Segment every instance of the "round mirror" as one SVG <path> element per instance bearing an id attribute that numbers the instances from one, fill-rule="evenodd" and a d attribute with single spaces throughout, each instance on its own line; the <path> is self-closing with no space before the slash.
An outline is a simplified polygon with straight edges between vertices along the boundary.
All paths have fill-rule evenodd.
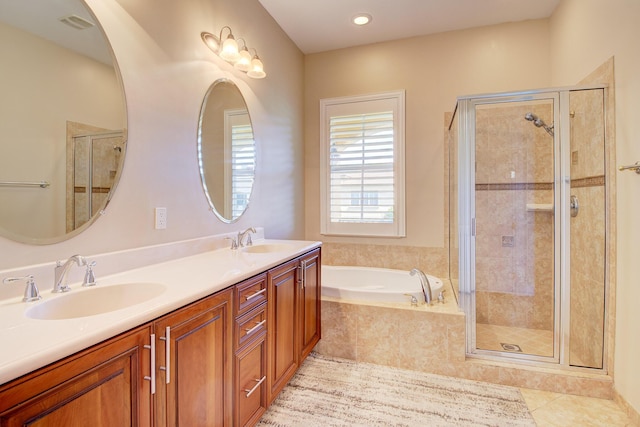
<path id="1" fill-rule="evenodd" d="M 251 121 L 245 101 L 237 86 L 229 80 L 223 79 L 217 81 L 209 88 L 202 105 L 199 122 L 198 143 L 199 164 L 202 183 L 205 194 L 213 211 L 223 221 L 229 223 L 236 221 L 244 212 L 248 206 L 255 175 L 256 151 Z"/>
<path id="2" fill-rule="evenodd" d="M 80 0 L 23 0 L 0 2 L 0 51 L 4 52 L 0 65 L 0 136 L 0 235 L 25 243 L 43 244 L 59 242 L 85 230 L 106 206 L 117 184 L 124 158 L 126 142 L 126 110 L 119 72 L 112 56 L 110 47 L 95 17 Z"/>

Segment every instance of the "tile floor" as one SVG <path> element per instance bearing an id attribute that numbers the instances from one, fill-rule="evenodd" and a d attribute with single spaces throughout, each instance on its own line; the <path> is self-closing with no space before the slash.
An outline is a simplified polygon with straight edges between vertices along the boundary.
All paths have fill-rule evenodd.
<path id="1" fill-rule="evenodd" d="M 521 328 L 477 323 L 476 326 L 476 346 L 481 349 L 488 350 L 504 351 L 503 343 L 517 345 L 523 353 L 528 354 L 551 357 L 553 356 L 553 331 Z"/>
<path id="2" fill-rule="evenodd" d="M 635 426 L 624 410 L 615 401 L 521 388 L 523 396 L 536 422 L 539 427 L 572 427 L 577 426 L 584 427 L 588 426 L 625 427 Z M 476 324 L 476 341 L 477 347 L 482 349 L 503 351 L 502 343 L 517 344 L 524 353 L 545 356 L 553 356 L 553 331 L 537 330 L 483 324 Z"/>
<path id="3" fill-rule="evenodd" d="M 538 427 L 587 427 L 591 426 L 622 427 L 637 427 L 627 415 L 625 411 L 615 401 L 594 398 L 570 395 L 520 388 L 521 392 L 531 412 Z"/>

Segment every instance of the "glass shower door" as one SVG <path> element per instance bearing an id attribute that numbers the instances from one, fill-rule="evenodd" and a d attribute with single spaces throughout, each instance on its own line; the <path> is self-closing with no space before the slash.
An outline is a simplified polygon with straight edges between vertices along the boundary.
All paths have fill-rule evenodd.
<path id="1" fill-rule="evenodd" d="M 517 358 L 522 355 L 529 359 L 558 359 L 557 333 L 559 324 L 557 303 L 559 296 L 556 285 L 559 281 L 559 237 L 556 210 L 559 200 L 554 177 L 557 173 L 558 141 L 554 126 L 558 118 L 558 98 L 553 93 L 517 99 L 510 97 L 474 100 L 475 158 L 474 218 L 475 306 L 475 353 L 498 352 Z"/>

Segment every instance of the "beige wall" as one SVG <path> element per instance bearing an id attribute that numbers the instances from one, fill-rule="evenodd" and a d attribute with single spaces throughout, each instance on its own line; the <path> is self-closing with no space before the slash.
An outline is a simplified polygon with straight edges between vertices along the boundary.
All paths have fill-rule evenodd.
<path id="1" fill-rule="evenodd" d="M 377 253 L 385 254 L 385 245 L 406 246 L 414 253 L 424 248 L 438 248 L 442 254 L 434 254 L 439 259 L 447 258 L 445 238 L 446 227 L 445 204 L 443 119 L 445 112 L 454 110 L 457 95 L 503 91 L 549 86 L 548 23 L 545 19 L 433 35 L 309 55 L 305 56 L 305 236 L 309 239 L 318 239 L 334 243 L 328 249 L 336 248 L 336 244 L 364 244 L 381 246 Z M 373 93 L 400 89 L 406 90 L 406 183 L 407 237 L 398 239 L 320 236 L 319 199 L 319 100 L 323 98 Z M 532 39 L 541 45 L 542 49 L 523 49 Z M 438 274 L 434 269 L 447 271 L 446 266 L 427 267 L 430 272 Z M 364 258 L 377 252 L 367 249 L 359 257 Z"/>
<path id="2" fill-rule="evenodd" d="M 632 164 L 640 159 L 640 119 L 640 53 L 634 41 L 640 40 L 640 3 L 632 0 L 612 0 L 607 2 L 592 0 L 563 0 L 550 21 L 551 35 L 552 82 L 557 85 L 570 84 L 579 80 L 611 56 L 615 57 L 616 135 L 616 163 L 620 165 Z M 638 362 L 640 358 L 640 311 L 637 306 L 640 301 L 640 287 L 638 281 L 640 266 L 638 262 L 637 245 L 640 240 L 640 224 L 637 213 L 640 209 L 640 178 L 632 172 L 620 172 L 617 176 L 617 271 L 615 368 L 614 377 L 617 390 L 636 410 L 640 412 L 640 366 Z"/>
<path id="3" fill-rule="evenodd" d="M 568 85 L 579 81 L 611 56 L 615 56 L 616 136 L 616 164 L 632 164 L 640 159 L 640 119 L 640 52 L 635 41 L 640 40 L 640 2 L 633 0 L 563 0 L 550 20 L 552 79 L 553 85 Z M 640 177 L 633 172 L 618 172 L 617 177 L 617 264 L 616 327 L 614 375 L 616 389 L 636 410 L 640 412 L 640 366 L 637 362 L 640 358 L 640 311 L 638 307 L 640 300 L 640 287 L 637 282 L 640 274 L 637 252 L 637 243 L 640 239 L 640 222 L 637 217 L 640 210 Z"/>
<path id="4" fill-rule="evenodd" d="M 237 230 L 249 226 L 264 226 L 268 237 L 303 238 L 303 155 L 302 132 L 303 55 L 256 0 L 203 0 L 177 1 L 135 0 L 87 0 L 109 37 L 121 69 L 128 107 L 129 141 L 122 178 L 116 193 L 107 210 L 89 229 L 69 241 L 49 246 L 28 246 L 0 238 L 0 269 L 56 260 L 77 253 L 86 255 L 198 237 Z M 209 209 L 202 191 L 197 162 L 197 123 L 202 100 L 211 83 L 222 76 L 234 80 L 246 99 L 252 117 L 258 148 L 257 179 L 251 204 L 245 216 L 232 226 L 221 223 Z M 265 65 L 267 79 L 252 80 L 215 56 L 201 41 L 200 31 L 218 33 L 223 25 L 230 25 L 237 37 L 244 37 L 249 46 L 256 47 Z M 164 230 L 154 230 L 154 208 L 158 206 L 167 207 L 168 227 Z"/>

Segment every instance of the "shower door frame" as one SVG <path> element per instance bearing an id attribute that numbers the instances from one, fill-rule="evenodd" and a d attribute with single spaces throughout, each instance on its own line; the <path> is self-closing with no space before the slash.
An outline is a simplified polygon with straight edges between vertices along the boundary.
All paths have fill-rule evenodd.
<path id="1" fill-rule="evenodd" d="M 466 315 L 466 357 L 495 360 L 511 360 L 526 364 L 549 367 L 558 366 L 564 369 L 582 370 L 607 373 L 607 337 L 605 333 L 603 345 L 603 369 L 569 366 L 570 284 L 570 263 L 569 202 L 571 187 L 571 165 L 569 116 L 570 112 L 569 97 L 571 91 L 578 90 L 603 89 L 606 98 L 606 85 L 589 85 L 515 92 L 473 95 L 458 98 L 456 109 L 458 115 L 458 228 L 459 250 L 459 302 Z M 475 291 L 476 275 L 475 227 L 476 213 L 475 207 L 476 141 L 475 107 L 479 105 L 553 99 L 554 131 L 554 166 L 554 256 L 553 357 L 476 349 L 476 295 Z M 605 331 L 608 323 L 608 298 L 605 298 Z M 604 278 L 605 291 L 608 295 L 608 279 Z M 604 124 L 606 133 L 606 102 Z"/>

